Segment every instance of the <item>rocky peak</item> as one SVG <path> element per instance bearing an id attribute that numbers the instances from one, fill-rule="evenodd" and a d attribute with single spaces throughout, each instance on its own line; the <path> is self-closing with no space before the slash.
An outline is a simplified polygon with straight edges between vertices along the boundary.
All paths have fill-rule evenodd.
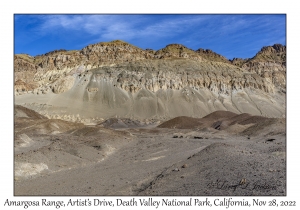
<path id="1" fill-rule="evenodd" d="M 83 72 L 91 69 L 106 68 L 112 69 L 112 66 L 122 65 L 118 67 L 123 70 L 122 64 L 129 65 L 128 71 L 138 71 L 146 66 L 148 71 L 152 71 L 156 68 L 160 75 L 164 75 L 163 78 L 156 78 L 160 83 L 150 87 L 148 83 L 156 83 L 150 81 L 148 73 L 145 77 L 139 79 L 142 83 L 134 89 L 133 83 L 128 82 L 128 87 L 123 82 L 120 87 L 135 91 L 144 86 L 152 90 L 157 90 L 161 87 L 178 89 L 183 88 L 179 84 L 186 84 L 179 81 L 177 87 L 174 82 L 178 75 L 167 76 L 166 69 L 173 62 L 178 63 L 173 69 L 185 71 L 188 69 L 197 71 L 200 70 L 209 74 L 212 69 L 222 72 L 222 77 L 227 77 L 227 71 L 238 72 L 245 71 L 247 75 L 257 75 L 267 81 L 267 84 L 252 82 L 249 86 L 269 92 L 273 88 L 273 84 L 277 87 L 285 88 L 285 46 L 277 45 L 265 47 L 251 59 L 245 59 L 235 58 L 229 61 L 223 56 L 216 53 L 211 50 L 201 48 L 196 51 L 190 49 L 181 44 L 171 44 L 157 51 L 150 49 L 144 50 L 121 40 L 117 40 L 110 42 L 102 42 L 90 45 L 80 50 L 58 50 L 52 51 L 43 55 L 33 57 L 25 54 L 19 54 L 14 56 L 14 66 L 16 86 L 18 90 L 31 90 L 37 87 L 41 87 L 48 85 L 52 92 L 59 93 L 66 89 L 70 88 L 74 81 L 72 75 L 79 72 Z M 198 88 L 197 84 L 206 84 L 198 87 L 208 87 L 213 90 L 244 87 L 248 87 L 249 79 L 244 83 L 229 81 L 226 82 L 218 78 L 219 83 L 215 86 L 210 81 L 215 76 L 209 75 L 205 82 L 198 81 L 194 81 L 188 75 L 187 84 L 193 83 Z M 233 84 L 227 88 L 221 88 L 223 82 Z M 125 76 L 117 80 L 122 81 L 128 79 Z M 205 74 L 199 77 L 206 78 Z M 182 66 L 186 63 L 185 67 Z M 134 76 L 140 76 L 139 74 Z"/>
<path id="2" fill-rule="evenodd" d="M 199 55 L 194 51 L 188 48 L 181 44 L 170 44 L 165 47 L 155 52 L 155 57 L 160 59 L 165 58 L 188 58 L 194 60 L 202 60 L 202 57 Z"/>
<path id="3" fill-rule="evenodd" d="M 135 46 L 123 41 L 119 40 L 113 40 L 115 41 L 107 42 L 102 42 L 94 44 L 89 45 L 81 50 L 80 52 L 85 55 L 91 53 L 95 52 L 99 52 L 108 51 L 106 52 L 113 51 L 121 51 L 125 50 L 131 51 L 138 50 L 142 51 L 141 49 Z"/>
<path id="4" fill-rule="evenodd" d="M 33 63 L 34 57 L 27 54 L 15 54 L 14 56 L 14 60 L 18 60 L 18 59 L 31 63 Z"/>
<path id="5" fill-rule="evenodd" d="M 267 46 L 262 48 L 260 52 L 265 53 L 286 53 L 286 46 L 285 46 L 281 44 L 275 44 L 272 46 Z"/>
<path id="6" fill-rule="evenodd" d="M 188 48 L 181 44 L 172 43 L 174 44 L 170 44 L 165 47 L 168 48 L 180 49 L 184 49 L 182 48 L 188 49 Z"/>
<path id="7" fill-rule="evenodd" d="M 216 53 L 209 49 L 204 49 L 200 48 L 195 52 L 197 53 L 202 57 L 206 59 L 206 60 L 218 62 L 230 63 L 225 57 L 221 55 Z"/>
<path id="8" fill-rule="evenodd" d="M 274 44 L 276 45 L 263 47 L 254 57 L 250 59 L 242 65 L 242 68 L 250 72 L 254 72 L 265 79 L 266 80 L 272 81 L 272 82 L 276 87 L 284 89 L 286 88 L 286 46 L 284 46 L 280 44 Z"/>
<path id="9" fill-rule="evenodd" d="M 114 40 L 116 41 L 108 42 L 101 42 L 96 44 L 90 45 L 84 48 L 80 51 L 80 54 L 86 56 L 89 64 L 91 63 L 95 65 L 100 65 L 106 63 L 127 62 L 137 60 L 152 58 L 153 56 L 154 55 L 137 47 L 126 42 L 119 40 Z"/>
<path id="10" fill-rule="evenodd" d="M 44 54 L 44 56 L 49 56 L 57 54 L 61 54 L 67 52 L 67 50 L 63 49 L 59 49 L 61 50 L 54 50 Z"/>
<path id="11" fill-rule="evenodd" d="M 285 65 L 286 59 L 286 46 L 284 46 L 280 44 L 275 44 L 272 46 L 267 46 L 262 48 L 251 60 L 251 61 L 262 62 L 274 62 L 276 63 Z"/>
<path id="12" fill-rule="evenodd" d="M 80 51 L 74 50 L 70 51 L 62 50 L 58 50 L 50 52 L 40 56 L 36 56 L 36 64 L 45 70 L 66 70 L 68 71 L 75 68 L 79 66 L 83 66 L 88 69 L 95 68 L 103 65 L 107 65 L 114 64 L 120 62 L 128 62 L 137 60 L 153 58 L 154 57 L 153 53 L 148 52 L 126 42 L 119 40 L 108 42 L 102 42 L 94 44 L 89 45 L 85 47 Z"/>

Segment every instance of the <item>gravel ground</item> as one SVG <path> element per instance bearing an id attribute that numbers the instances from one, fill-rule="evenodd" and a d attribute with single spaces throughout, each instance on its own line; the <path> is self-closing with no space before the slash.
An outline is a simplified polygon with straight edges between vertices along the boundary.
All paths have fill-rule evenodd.
<path id="1" fill-rule="evenodd" d="M 285 119 L 273 119 L 242 117 L 241 124 L 231 124 L 230 118 L 237 121 L 237 117 L 230 114 L 222 114 L 222 118 L 218 117 L 220 113 L 210 116 L 208 123 L 200 123 L 198 127 L 187 129 L 171 128 L 159 128 L 152 125 L 142 127 L 127 120 L 122 120 L 122 126 L 114 125 L 119 129 L 106 127 L 102 125 L 86 126 L 82 124 L 44 119 L 34 114 L 26 115 L 26 110 L 19 108 L 20 115 L 15 118 L 15 174 L 14 195 L 190 195 L 216 196 L 227 195 L 286 195 L 286 148 Z M 128 122 L 132 126 L 123 126 L 124 122 Z M 187 121 L 177 119 L 176 123 Z M 252 124 L 245 124 L 247 119 Z"/>

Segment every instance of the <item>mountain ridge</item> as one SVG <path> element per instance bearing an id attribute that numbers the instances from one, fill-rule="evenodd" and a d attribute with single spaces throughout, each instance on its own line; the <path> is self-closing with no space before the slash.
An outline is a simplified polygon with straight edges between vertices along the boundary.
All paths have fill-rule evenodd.
<path id="1" fill-rule="evenodd" d="M 232 64 L 232 61 L 237 59 L 248 60 L 255 58 L 258 54 L 264 54 L 262 53 L 273 51 L 280 50 L 280 52 L 286 52 L 286 46 L 281 44 L 275 44 L 271 46 L 263 46 L 253 57 L 249 58 L 238 58 L 236 57 L 232 59 L 228 59 L 224 56 L 213 51 L 214 50 L 208 49 L 199 48 L 196 50 L 194 50 L 187 47 L 182 44 L 176 43 L 166 45 L 166 47 L 156 50 L 154 50 L 150 48 L 143 49 L 124 41 L 120 40 L 112 40 L 114 41 L 106 42 L 100 42 L 88 45 L 79 50 L 67 50 L 65 49 L 53 50 L 43 54 L 39 54 L 35 56 L 32 56 L 28 54 L 24 53 L 14 54 L 16 56 L 24 55 L 33 58 L 58 54 L 61 53 L 68 53 L 66 54 L 80 52 L 87 48 L 91 48 L 95 46 L 118 46 L 122 45 L 125 46 L 127 45 L 132 47 L 137 48 L 143 51 L 147 51 L 152 52 L 149 54 L 154 54 L 158 52 L 159 51 L 166 51 L 169 47 L 173 47 L 176 46 L 180 48 L 186 49 L 190 51 L 196 52 L 203 55 L 205 54 L 209 54 L 214 56 L 221 57 L 225 62 L 228 61 Z"/>
<path id="2" fill-rule="evenodd" d="M 258 66 L 258 62 L 269 62 L 276 61 L 275 63 L 286 66 L 285 54 L 286 52 L 286 47 L 280 44 L 276 44 L 272 46 L 262 47 L 260 51 L 252 58 L 246 59 L 238 59 L 228 60 L 223 56 L 208 49 L 205 50 L 200 48 L 195 51 L 186 47 L 181 44 L 169 44 L 166 47 L 156 51 L 148 49 L 144 50 L 121 40 L 116 40 L 109 42 L 101 42 L 89 45 L 79 50 L 63 50 L 65 49 L 51 51 L 42 55 L 32 56 L 25 54 L 14 54 L 14 61 L 15 81 L 20 80 L 28 84 L 28 86 L 33 87 L 38 86 L 37 82 L 38 78 L 33 77 L 40 72 L 55 70 L 64 70 L 64 73 L 68 72 L 78 66 L 82 65 L 87 69 L 96 68 L 105 65 L 109 65 L 121 62 L 129 62 L 146 59 L 169 59 L 182 58 L 203 61 L 209 61 L 225 63 L 229 64 L 252 71 L 257 71 L 254 66 Z M 276 49 L 280 51 L 280 56 L 273 56 L 278 53 Z M 56 76 L 52 75 L 53 78 L 49 78 L 50 80 L 55 80 Z M 24 75 L 24 70 L 29 75 Z M 33 89 L 27 89 L 28 92 Z"/>
<path id="3" fill-rule="evenodd" d="M 230 61 L 223 56 L 209 50 L 198 49 L 196 52 L 180 44 L 171 44 L 157 51 L 149 49 L 144 50 L 122 41 L 116 40 L 112 42 L 103 42 L 89 45 L 82 49 L 69 51 L 61 50 L 52 51 L 43 55 L 34 57 L 23 54 L 14 56 L 15 86 L 15 93 L 18 103 L 33 103 L 31 97 L 50 97 L 52 101 L 46 100 L 46 104 L 54 106 L 58 104 L 63 107 L 69 107 L 72 103 L 76 109 L 68 109 L 69 114 L 80 112 L 87 116 L 97 115 L 104 118 L 118 116 L 144 118 L 175 117 L 179 115 L 196 116 L 200 117 L 218 110 L 225 110 L 237 113 L 248 113 L 258 115 L 275 117 L 285 115 L 286 63 L 286 47 L 281 45 L 264 47 L 252 58 L 245 60 L 234 59 Z M 32 107 L 53 116 L 56 111 L 51 111 L 47 108 Z M 83 107 L 90 107 L 85 112 Z M 104 114 L 103 110 L 108 110 Z"/>

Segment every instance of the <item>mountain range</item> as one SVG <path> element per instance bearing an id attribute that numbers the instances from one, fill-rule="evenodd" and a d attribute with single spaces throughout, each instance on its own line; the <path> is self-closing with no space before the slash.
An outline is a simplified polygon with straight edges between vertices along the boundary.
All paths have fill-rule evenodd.
<path id="1" fill-rule="evenodd" d="M 180 44 L 169 44 L 164 48 L 156 51 L 151 49 L 144 50 L 123 41 L 117 40 L 109 42 L 105 42 L 89 45 L 80 50 L 55 50 L 42 55 L 32 56 L 25 54 L 14 54 L 15 98 L 15 103 L 34 110 L 49 117 L 75 121 L 87 120 L 92 122 L 111 117 L 121 117 L 143 119 L 167 119 L 179 116 L 201 117 L 218 110 L 230 111 L 236 113 L 246 113 L 270 117 L 285 117 L 286 77 L 286 46 L 279 44 L 264 47 L 252 58 L 245 59 L 235 58 L 230 60 L 208 49 L 192 50 Z"/>

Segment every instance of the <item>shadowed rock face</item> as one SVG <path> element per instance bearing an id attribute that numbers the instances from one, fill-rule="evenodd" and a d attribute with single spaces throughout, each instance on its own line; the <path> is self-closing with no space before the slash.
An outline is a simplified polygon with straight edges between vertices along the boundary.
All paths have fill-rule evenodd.
<path id="1" fill-rule="evenodd" d="M 214 111 L 221 110 L 226 110 L 238 113 L 245 113 L 273 117 L 282 117 L 285 113 L 285 75 L 286 71 L 285 60 L 285 46 L 277 45 L 270 47 L 264 47 L 254 58 L 238 62 L 235 66 L 234 60 L 230 62 L 226 58 L 211 51 L 201 49 L 194 51 L 179 44 L 171 44 L 158 51 L 148 50 L 143 50 L 123 41 L 116 40 L 112 42 L 94 44 L 86 47 L 79 51 L 54 51 L 40 56 L 32 57 L 25 55 L 15 55 L 15 66 L 15 94 L 20 96 L 16 97 L 16 103 L 27 103 L 28 107 L 53 117 L 55 115 L 65 115 L 70 116 L 79 114 L 83 117 L 99 117 L 104 118 L 116 116 L 134 118 L 170 118 L 178 116 L 189 116 L 202 117 Z M 31 103 L 36 100 L 42 100 L 46 106 Z M 33 94 L 22 94 L 31 90 Z"/>

